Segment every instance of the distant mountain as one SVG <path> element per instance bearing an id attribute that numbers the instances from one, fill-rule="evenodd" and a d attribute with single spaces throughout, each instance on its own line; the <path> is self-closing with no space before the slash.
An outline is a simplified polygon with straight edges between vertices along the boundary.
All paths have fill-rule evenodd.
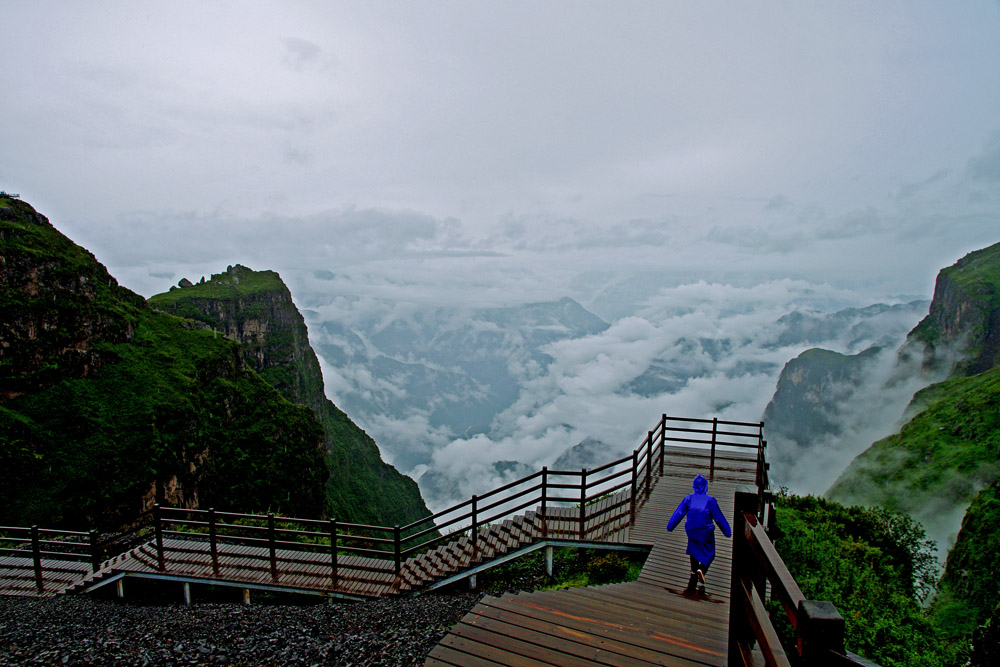
<path id="1" fill-rule="evenodd" d="M 598 467 L 615 459 L 613 452 L 610 446 L 601 441 L 588 437 L 573 447 L 561 454 L 551 465 L 551 469 L 573 471 Z"/>
<path id="2" fill-rule="evenodd" d="M 114 528 L 158 501 L 192 508 L 214 506 L 246 511 L 276 511 L 294 515 L 319 516 L 324 508 L 327 475 L 321 427 L 309 409 L 290 403 L 248 366 L 241 345 L 171 315 L 156 312 L 139 296 L 120 286 L 94 256 L 65 237 L 26 202 L 0 198 L 0 467 L 5 473 L 0 490 L 0 524 Z"/>
<path id="3" fill-rule="evenodd" d="M 939 273 L 929 313 L 912 331 L 901 353 L 905 355 L 922 354 L 924 369 L 954 368 L 951 378 L 916 394 L 907 412 L 912 417 L 897 435 L 881 440 L 857 458 L 829 491 L 833 500 L 886 504 L 929 519 L 940 513 L 942 508 L 968 504 L 974 492 L 1000 473 L 1000 450 L 990 444 L 995 436 L 990 425 L 1000 425 L 1000 385 L 996 341 L 1000 339 L 1000 243 L 968 255 Z"/>
<path id="4" fill-rule="evenodd" d="M 929 302 L 925 300 L 914 300 L 906 303 L 891 305 L 878 303 L 862 308 L 846 308 L 831 314 L 797 310 L 779 318 L 778 323 L 783 329 L 770 346 L 774 348 L 797 344 L 818 344 L 840 339 L 846 349 L 851 349 L 860 344 L 882 346 L 897 343 L 893 333 L 897 327 L 893 326 L 902 318 L 912 322 L 911 317 L 926 312 Z"/>
<path id="5" fill-rule="evenodd" d="M 447 434 L 447 438 L 489 432 L 493 418 L 516 401 L 523 381 L 543 374 L 552 360 L 542 349 L 552 342 L 598 334 L 609 326 L 569 297 L 556 301 L 471 310 L 438 308 L 389 319 L 381 317 L 347 326 L 334 320 L 318 323 L 317 349 L 327 363 L 349 380 L 351 387 L 338 393 L 338 403 L 365 424 L 379 424 L 391 419 L 403 424 L 418 415 L 430 428 Z M 396 451 L 396 462 L 406 469 L 429 461 L 431 443 L 420 443 Z"/>
<path id="6" fill-rule="evenodd" d="M 292 403 L 308 406 L 322 423 L 330 474 L 327 493 L 329 515 L 348 522 L 387 525 L 404 525 L 429 515 L 415 482 L 382 461 L 376 443 L 325 396 L 323 379 L 318 360 L 310 344 L 304 319 L 293 303 L 290 292 L 276 272 L 257 271 L 238 265 L 197 284 L 190 284 L 150 298 L 151 306 L 196 322 L 240 343 L 247 364 Z"/>
<path id="7" fill-rule="evenodd" d="M 874 347 L 854 355 L 846 355 L 819 348 L 809 349 L 787 363 L 780 374 L 774 395 L 764 411 L 763 420 L 766 423 L 772 476 L 779 484 L 793 484 L 811 469 L 816 448 L 827 448 L 821 453 L 826 457 L 832 454 L 829 450 L 845 429 L 842 411 L 864 381 L 867 368 L 874 363 L 881 349 Z M 808 470 L 798 470 L 804 464 Z"/>

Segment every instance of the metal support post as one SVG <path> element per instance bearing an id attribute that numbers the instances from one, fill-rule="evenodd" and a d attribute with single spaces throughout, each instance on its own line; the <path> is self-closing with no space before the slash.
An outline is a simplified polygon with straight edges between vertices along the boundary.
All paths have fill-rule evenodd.
<path id="1" fill-rule="evenodd" d="M 44 592 L 43 574 L 42 569 L 39 533 L 39 529 L 37 525 L 32 525 L 31 530 L 32 558 L 33 562 L 36 587 L 40 593 Z"/>

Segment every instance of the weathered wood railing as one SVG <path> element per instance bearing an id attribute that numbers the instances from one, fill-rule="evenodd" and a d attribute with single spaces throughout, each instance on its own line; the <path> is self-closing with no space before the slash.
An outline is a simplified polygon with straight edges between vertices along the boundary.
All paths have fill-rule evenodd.
<path id="1" fill-rule="evenodd" d="M 61 570 L 58 562 L 67 561 L 89 563 L 94 571 L 100 566 L 102 552 L 98 543 L 98 533 L 93 530 L 86 532 L 48 529 L 31 526 L 30 528 L 22 527 L 0 527 L 0 556 L 9 556 L 18 559 L 5 566 L 11 569 L 24 571 L 23 579 L 32 578 L 39 593 L 45 592 L 45 571 Z"/>
<path id="2" fill-rule="evenodd" d="M 158 568 L 164 571 L 170 559 L 203 552 L 205 546 L 185 545 L 185 541 L 208 541 L 214 570 L 218 571 L 218 544 L 233 544 L 262 548 L 246 554 L 249 569 L 269 570 L 275 580 L 283 571 L 283 564 L 302 562 L 296 552 L 328 553 L 331 581 L 336 581 L 342 556 L 369 558 L 367 565 L 352 565 L 378 573 L 399 574 L 405 561 L 448 541 L 466 537 L 477 550 L 479 540 L 491 524 L 528 509 L 544 540 L 585 542 L 603 534 L 602 529 L 627 514 L 627 525 L 634 522 L 636 509 L 649 497 L 656 474 L 684 474 L 705 468 L 705 454 L 708 450 L 710 477 L 726 473 L 728 466 L 748 461 L 744 450 L 756 450 L 758 491 L 766 488 L 767 480 L 762 423 L 668 417 L 665 413 L 633 453 L 590 470 L 571 471 L 543 469 L 412 523 L 390 527 L 321 520 L 164 507 L 157 506 L 136 523 L 134 533 L 118 534 L 113 541 L 93 543 L 92 534 L 80 533 L 76 538 L 89 540 L 90 550 L 80 554 L 96 563 L 119 552 L 139 535 L 153 538 Z"/>
<path id="3" fill-rule="evenodd" d="M 759 513 L 761 493 L 748 488 L 736 491 L 733 528 L 732 591 L 730 613 L 730 646 L 729 665 L 755 665 L 751 651 L 756 643 L 768 667 L 783 667 L 797 664 L 821 667 L 847 665 L 878 667 L 873 663 L 844 649 L 844 620 L 831 602 L 807 600 L 777 552 L 764 527 L 763 521 L 773 518 L 773 507 L 768 507 L 766 513 Z M 794 660 L 790 659 L 780 642 L 763 602 L 769 582 L 771 599 L 779 601 L 795 632 Z"/>
<path id="4" fill-rule="evenodd" d="M 136 516 L 123 531 L 101 535 L 96 530 L 78 531 L 32 527 L 0 527 L 0 557 L 10 557 L 4 564 L 4 568 L 14 573 L 25 572 L 11 575 L 23 579 L 32 578 L 38 593 L 46 593 L 46 575 L 63 574 L 69 571 L 59 563 L 72 562 L 90 564 L 91 571 L 98 570 L 103 562 L 143 542 L 152 533 L 153 513 L 149 511 Z"/>

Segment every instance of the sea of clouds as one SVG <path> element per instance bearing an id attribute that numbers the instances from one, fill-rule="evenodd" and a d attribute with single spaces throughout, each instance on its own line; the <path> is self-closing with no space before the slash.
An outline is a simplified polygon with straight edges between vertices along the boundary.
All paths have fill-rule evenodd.
<path id="1" fill-rule="evenodd" d="M 822 347 L 851 355 L 878 344 L 888 351 L 869 373 L 874 388 L 892 373 L 894 352 L 926 310 L 926 302 L 877 314 L 851 311 L 821 333 L 796 331 L 783 317 L 798 311 L 819 322 L 839 311 L 870 305 L 851 291 L 800 280 L 778 279 L 743 285 L 703 280 L 679 284 L 670 274 L 604 275 L 599 282 L 583 274 L 568 283 L 572 297 L 608 324 L 603 331 L 581 336 L 567 335 L 530 350 L 518 348 L 518 330 L 505 332 L 515 340 L 509 349 L 507 372 L 516 385 L 514 399 L 495 413 L 487 425 L 473 433 L 461 433 L 433 418 L 426 386 L 373 372 L 374 360 L 387 354 L 372 343 L 386 329 L 422 330 L 425 342 L 462 329 L 472 316 L 467 304 L 450 302 L 447 294 L 421 282 L 416 270 L 402 284 L 342 274 L 323 275 L 312 291 L 300 288 L 297 299 L 307 312 L 311 338 L 321 357 L 328 395 L 376 439 L 386 460 L 418 479 L 428 504 L 435 510 L 549 464 L 586 439 L 603 443 L 605 461 L 629 454 L 662 414 L 752 422 L 760 420 L 785 363 L 809 347 Z M 809 475 L 798 469 L 787 480 L 775 480 L 800 492 L 820 492 L 881 430 L 855 427 L 842 429 L 842 442 L 828 443 L 822 466 Z M 845 423 L 875 422 L 888 433 L 897 423 L 914 387 L 907 385 L 875 404 L 856 396 L 842 412 Z M 515 309 L 535 302 L 517 303 L 515 289 L 497 291 L 498 276 L 492 275 L 489 295 L 479 295 L 476 306 Z M 397 362 L 434 365 L 426 348 L 414 346 Z M 352 347 L 354 356 L 323 354 L 339 347 Z M 323 324 L 336 321 L 338 334 L 327 334 Z M 514 277 L 502 282 L 513 288 L 525 277 Z M 855 416 L 852 406 L 867 413 L 864 419 Z M 462 396 L 443 397 L 439 400 L 462 400 Z M 385 409 L 390 396 L 396 409 Z"/>

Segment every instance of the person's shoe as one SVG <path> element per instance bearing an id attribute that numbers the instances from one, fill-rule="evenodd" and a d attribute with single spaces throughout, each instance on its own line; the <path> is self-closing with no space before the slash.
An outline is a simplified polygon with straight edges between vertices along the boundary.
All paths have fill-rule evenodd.
<path id="1" fill-rule="evenodd" d="M 698 587 L 699 591 L 704 592 L 705 586 L 705 576 L 703 571 L 700 568 L 696 573 L 698 581 Z"/>

